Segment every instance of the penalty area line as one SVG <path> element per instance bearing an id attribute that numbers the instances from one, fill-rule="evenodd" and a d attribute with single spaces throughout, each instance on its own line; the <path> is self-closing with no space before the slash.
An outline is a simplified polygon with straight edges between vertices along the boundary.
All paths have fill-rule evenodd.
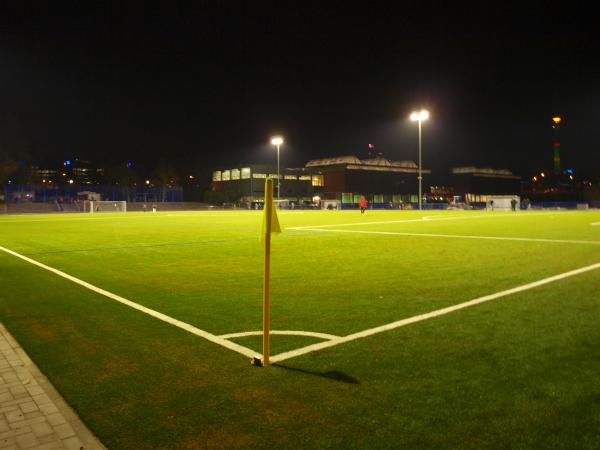
<path id="1" fill-rule="evenodd" d="M 141 305 L 93 285 L 59 270 L 46 265 L 4 247 L 0 246 L 0 250 L 53 273 L 85 288 L 137 310 L 169 324 L 173 325 L 190 333 L 203 338 L 209 341 L 251 358 L 259 355 L 258 353 L 248 348 L 195 327 L 191 325 Z"/>
<path id="2" fill-rule="evenodd" d="M 506 290 L 474 299 L 466 302 L 408 318 L 370 329 L 364 330 L 350 335 L 311 345 L 298 349 L 273 356 L 270 359 L 272 363 L 279 362 L 302 355 L 359 339 L 405 326 L 414 323 L 430 319 L 500 298 L 531 289 L 600 268 L 600 263 L 596 263 L 591 265 L 546 278 L 530 283 Z"/>

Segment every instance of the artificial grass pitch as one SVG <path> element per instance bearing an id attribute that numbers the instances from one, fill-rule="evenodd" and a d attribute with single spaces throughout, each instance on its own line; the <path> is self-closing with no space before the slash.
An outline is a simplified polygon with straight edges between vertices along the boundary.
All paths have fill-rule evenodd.
<path id="1" fill-rule="evenodd" d="M 290 359 L 263 369 L 250 366 L 248 358 L 100 295 L 4 252 L 0 252 L 0 319 L 108 448 L 494 448 L 598 448 L 600 437 L 600 271 L 595 270 L 443 316 Z M 279 212 L 283 234 L 272 239 L 271 329 L 344 336 L 600 262 L 600 212 L 369 211 L 362 217 L 358 211 Z M 262 248 L 258 240 L 261 213 L 246 211 L 24 216 L 0 217 L 0 245 L 118 295 L 216 335 L 260 331 L 262 314 Z M 312 336 L 272 335 L 272 356 L 321 341 Z M 231 339 L 260 353 L 260 335 Z"/>

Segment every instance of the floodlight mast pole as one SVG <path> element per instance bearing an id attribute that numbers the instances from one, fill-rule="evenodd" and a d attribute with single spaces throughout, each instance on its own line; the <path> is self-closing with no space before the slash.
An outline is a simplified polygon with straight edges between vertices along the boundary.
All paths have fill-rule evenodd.
<path id="1" fill-rule="evenodd" d="M 275 136 L 271 138 L 271 144 L 276 146 L 277 152 L 277 196 L 278 204 L 280 205 L 279 200 L 280 202 L 280 185 L 281 187 L 280 178 L 280 146 L 284 141 L 282 137 L 280 136 Z"/>
<path id="2" fill-rule="evenodd" d="M 411 121 L 418 121 L 419 156 L 418 171 L 418 184 L 419 196 L 418 200 L 419 210 L 423 209 L 422 208 L 422 121 L 427 120 L 429 116 L 429 112 L 426 110 L 422 110 L 419 112 L 415 112 L 411 113 L 410 118 Z"/>
<path id="3" fill-rule="evenodd" d="M 278 203 L 280 200 L 280 144 L 278 141 L 277 146 L 277 166 L 278 172 L 277 191 L 277 197 Z M 281 206 L 280 202 L 278 206 Z"/>
<path id="4" fill-rule="evenodd" d="M 418 122 L 419 138 L 419 163 L 418 174 L 419 188 L 418 186 L 419 192 L 419 210 L 422 210 L 422 122 L 420 118 Z"/>

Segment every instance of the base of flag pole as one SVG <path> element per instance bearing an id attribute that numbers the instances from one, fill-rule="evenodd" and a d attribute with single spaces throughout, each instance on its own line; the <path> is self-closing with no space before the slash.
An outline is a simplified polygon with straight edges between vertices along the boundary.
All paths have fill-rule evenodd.
<path id="1" fill-rule="evenodd" d="M 252 365 L 258 367 L 263 367 L 263 365 L 262 360 L 258 357 L 253 357 L 250 362 L 251 364 Z"/>

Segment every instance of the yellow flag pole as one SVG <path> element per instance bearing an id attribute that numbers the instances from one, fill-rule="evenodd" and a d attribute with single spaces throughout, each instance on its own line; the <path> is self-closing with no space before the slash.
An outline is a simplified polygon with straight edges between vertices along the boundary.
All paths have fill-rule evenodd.
<path id="1" fill-rule="evenodd" d="M 271 235 L 273 211 L 273 179 L 267 178 L 265 182 L 265 188 L 264 215 L 265 219 L 264 236 L 264 269 L 263 292 L 263 364 L 268 366 L 269 362 L 270 330 L 270 277 L 271 243 Z"/>

